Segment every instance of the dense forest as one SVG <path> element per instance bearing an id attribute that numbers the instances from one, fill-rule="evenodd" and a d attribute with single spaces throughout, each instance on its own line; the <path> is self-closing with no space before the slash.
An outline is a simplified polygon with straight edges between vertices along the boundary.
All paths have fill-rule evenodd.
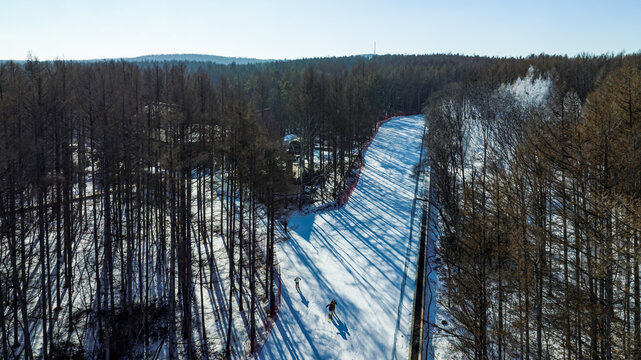
<path id="1" fill-rule="evenodd" d="M 251 355 L 259 345 L 262 322 L 273 310 L 278 279 L 273 248 L 280 232 L 279 215 L 283 207 L 331 203 L 346 183 L 360 150 L 381 118 L 396 113 L 427 113 L 429 159 L 442 222 L 441 254 L 447 295 L 440 299 L 452 324 L 447 330 L 463 357 L 478 358 L 639 358 L 641 309 L 639 283 L 639 118 L 641 114 L 639 56 L 536 56 L 514 59 L 449 55 L 387 56 L 310 59 L 243 65 L 220 65 L 198 62 L 44 62 L 32 59 L 20 64 L 11 62 L 0 64 L 0 223 L 0 288 L 0 358 L 155 358 L 162 349 L 167 358 L 226 358 Z M 550 80 L 551 89 L 544 102 L 525 105 L 501 88 L 529 74 Z M 284 133 L 300 136 L 299 176 L 291 175 L 292 156 L 281 143 Z M 237 325 L 246 329 L 248 343 L 234 345 Z M 481 152 L 467 145 L 480 138 Z"/>
<path id="2" fill-rule="evenodd" d="M 532 62 L 538 74 L 531 73 L 527 80 L 530 90 L 544 84 L 545 92 L 523 96 L 486 80 L 454 84 L 432 95 L 425 109 L 429 125 L 428 142 L 433 186 L 440 215 L 439 275 L 445 283 L 439 301 L 445 312 L 441 322 L 435 324 L 454 346 L 456 358 L 485 359 L 641 359 L 641 241 L 640 193 L 641 59 L 634 55 L 601 62 L 594 58 L 577 58 L 561 68 L 546 62 Z"/>

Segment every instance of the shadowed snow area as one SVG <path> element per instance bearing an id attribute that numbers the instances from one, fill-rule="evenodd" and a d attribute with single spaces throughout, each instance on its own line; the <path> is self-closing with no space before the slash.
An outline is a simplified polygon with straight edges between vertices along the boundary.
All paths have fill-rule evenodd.
<path id="1" fill-rule="evenodd" d="M 290 219 L 290 239 L 278 245 L 277 253 L 282 275 L 282 306 L 276 323 L 260 355 L 260 359 L 376 359 L 407 358 L 418 239 L 415 228 L 410 244 L 410 223 L 416 183 L 413 170 L 419 159 L 424 123 L 424 116 L 397 117 L 382 125 L 365 155 L 365 165 L 358 184 L 350 199 L 342 209 L 304 216 L 295 216 Z M 334 298 L 337 302 L 335 317 L 329 322 L 326 306 Z M 296 292 L 293 281 L 296 276 L 301 277 L 301 294 Z"/>

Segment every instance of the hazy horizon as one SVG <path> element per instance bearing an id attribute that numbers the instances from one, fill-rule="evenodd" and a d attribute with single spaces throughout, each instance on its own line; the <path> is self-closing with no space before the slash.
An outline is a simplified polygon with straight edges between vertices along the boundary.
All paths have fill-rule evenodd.
<path id="1" fill-rule="evenodd" d="M 612 56 L 637 54 L 641 54 L 641 50 L 630 52 L 624 50 L 619 52 L 612 52 L 614 51 L 600 53 L 582 52 L 575 54 L 534 53 L 516 56 L 508 56 L 486 55 L 478 54 L 448 53 L 440 52 L 436 53 L 410 54 L 389 53 L 383 54 L 377 53 L 375 54 L 369 53 L 342 55 L 331 55 L 310 57 L 290 58 L 267 58 L 232 56 L 224 56 L 216 54 L 184 53 L 148 54 L 142 54 L 133 56 L 119 57 L 87 58 L 71 59 L 62 57 L 46 58 L 39 57 L 35 54 L 29 53 L 22 59 L 18 59 L 0 58 L 0 61 L 11 61 L 22 62 L 31 59 L 36 59 L 39 61 L 55 61 L 59 60 L 74 61 L 81 61 L 120 60 L 120 59 L 131 60 L 148 57 L 173 56 L 195 56 L 216 57 L 228 59 L 235 59 L 256 60 L 259 62 L 282 61 L 291 61 L 311 59 L 337 58 L 346 57 L 371 55 L 384 56 L 435 56 L 439 55 L 472 57 L 477 56 L 491 58 L 499 58 L 510 59 L 527 58 L 531 56 L 547 55 L 550 56 L 566 56 L 570 58 L 584 55 L 593 56 Z M 193 60 L 189 59 L 188 61 L 211 61 L 209 60 Z M 149 61 L 143 59 L 140 61 Z"/>
<path id="2" fill-rule="evenodd" d="M 641 22 L 636 20 L 641 11 L 641 3 L 625 0 L 608 2 L 590 1 L 543 1 L 535 3 L 518 3 L 496 0 L 481 3 L 461 1 L 443 3 L 434 1 L 374 2 L 363 1 L 311 3 L 284 1 L 271 2 L 247 1 L 242 4 L 221 1 L 203 2 L 194 0 L 178 3 L 166 1 L 129 3 L 121 0 L 99 4 L 70 0 L 53 3 L 38 0 L 31 2 L 9 2 L 4 4 L 0 22 L 0 59 L 24 60 L 30 54 L 42 60 L 60 59 L 77 60 L 132 57 L 160 54 L 210 54 L 218 56 L 277 60 L 373 54 L 376 41 L 376 54 L 454 54 L 499 57 L 521 57 L 537 54 L 561 55 L 634 53 L 641 50 L 638 39 L 641 34 Z"/>

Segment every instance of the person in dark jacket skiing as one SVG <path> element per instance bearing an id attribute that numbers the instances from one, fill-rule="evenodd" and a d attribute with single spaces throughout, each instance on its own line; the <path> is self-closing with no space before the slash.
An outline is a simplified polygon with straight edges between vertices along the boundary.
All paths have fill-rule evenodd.
<path id="1" fill-rule="evenodd" d="M 336 301 L 333 299 L 330 303 L 325 306 L 328 308 L 329 312 L 328 318 L 328 322 L 331 321 L 334 311 L 335 311 Z"/>

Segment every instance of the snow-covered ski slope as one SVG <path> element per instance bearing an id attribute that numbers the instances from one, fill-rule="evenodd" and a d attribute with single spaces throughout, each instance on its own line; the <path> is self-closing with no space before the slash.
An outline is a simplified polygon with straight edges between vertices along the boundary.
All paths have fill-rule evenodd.
<path id="1" fill-rule="evenodd" d="M 416 267 L 418 221 L 414 220 L 415 228 L 410 242 L 410 225 L 415 194 L 416 180 L 413 171 L 419 160 L 425 121 L 422 115 L 394 118 L 382 125 L 365 155 L 365 164 L 358 183 L 350 199 L 343 208 L 322 213 L 291 217 L 290 222 L 290 239 L 278 245 L 277 256 L 280 264 L 282 283 L 282 306 L 275 325 L 260 355 L 260 359 L 406 359 L 408 355 L 412 305 Z M 335 318 L 329 323 L 326 305 L 334 298 L 337 302 Z M 294 281 L 295 276 L 300 276 L 302 294 L 296 293 Z"/>

